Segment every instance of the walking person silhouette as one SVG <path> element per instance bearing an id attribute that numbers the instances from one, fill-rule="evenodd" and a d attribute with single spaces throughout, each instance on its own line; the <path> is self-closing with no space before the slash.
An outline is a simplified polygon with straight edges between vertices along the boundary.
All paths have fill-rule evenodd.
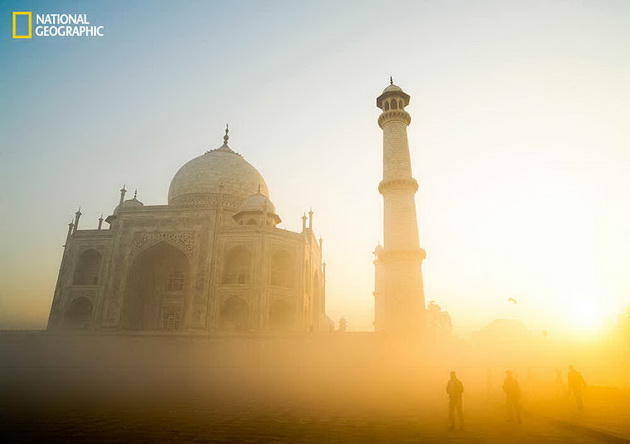
<path id="1" fill-rule="evenodd" d="M 457 377 L 455 371 L 451 371 L 449 380 L 446 387 L 446 391 L 449 397 L 449 412 L 450 430 L 454 430 L 456 428 L 455 417 L 455 410 L 457 412 L 459 423 L 459 430 L 464 430 L 463 408 L 462 403 L 462 397 L 464 390 L 463 384 Z"/>
<path id="2" fill-rule="evenodd" d="M 583 396 L 582 392 L 586 384 L 580 372 L 575 369 L 573 365 L 569 365 L 568 380 L 568 384 L 570 392 L 575 396 L 577 405 L 577 410 L 579 416 L 583 413 Z"/>
<path id="3" fill-rule="evenodd" d="M 506 395 L 506 406 L 509 422 L 517 422 L 518 424 L 522 424 L 521 388 L 519 382 L 514 378 L 511 370 L 506 370 L 506 378 L 503 385 L 503 389 Z"/>

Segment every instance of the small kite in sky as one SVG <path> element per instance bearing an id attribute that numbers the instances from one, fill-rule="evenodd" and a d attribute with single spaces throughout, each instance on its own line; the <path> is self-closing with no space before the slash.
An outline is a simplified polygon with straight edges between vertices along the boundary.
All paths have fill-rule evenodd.
<path id="1" fill-rule="evenodd" d="M 517 304 L 517 300 L 514 298 L 510 297 L 509 299 L 508 297 L 508 302 L 511 302 L 515 304 L 515 305 Z"/>

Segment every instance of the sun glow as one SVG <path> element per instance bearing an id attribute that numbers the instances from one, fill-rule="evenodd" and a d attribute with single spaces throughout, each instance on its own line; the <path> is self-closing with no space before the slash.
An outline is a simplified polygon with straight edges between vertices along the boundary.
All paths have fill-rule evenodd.
<path id="1" fill-rule="evenodd" d="M 575 301 L 567 311 L 569 322 L 573 328 L 581 332 L 590 333 L 596 332 L 602 328 L 605 320 L 605 310 L 602 304 L 599 304 L 593 299 L 582 298 Z"/>

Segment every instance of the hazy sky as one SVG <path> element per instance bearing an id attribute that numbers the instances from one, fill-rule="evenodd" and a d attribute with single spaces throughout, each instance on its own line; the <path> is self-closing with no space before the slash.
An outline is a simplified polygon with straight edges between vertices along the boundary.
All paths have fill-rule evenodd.
<path id="1" fill-rule="evenodd" d="M 382 199 L 377 189 L 381 176 L 382 141 L 375 101 L 391 76 L 411 96 L 409 137 L 414 175 L 421 185 L 417 198 L 421 243 L 428 253 L 424 264 L 425 296 L 449 311 L 459 332 L 477 329 L 496 318 L 516 317 L 535 329 L 583 328 L 630 305 L 630 31 L 630 1 L 422 1 L 418 2 L 158 1 L 57 2 L 3 1 L 0 11 L 0 328 L 45 328 L 68 223 L 80 205 L 83 228 L 94 228 L 101 213 L 111 214 L 123 183 L 146 204 L 165 204 L 171 178 L 183 163 L 221 144 L 225 123 L 230 122 L 230 145 L 264 175 L 285 228 L 299 231 L 302 213 L 313 207 L 316 233 L 324 238 L 324 254 L 328 264 L 327 311 L 334 320 L 344 314 L 351 330 L 371 329 L 373 306 L 373 249 L 382 236 Z M 91 21 L 105 26 L 105 38 L 11 39 L 11 11 L 87 13 Z"/>

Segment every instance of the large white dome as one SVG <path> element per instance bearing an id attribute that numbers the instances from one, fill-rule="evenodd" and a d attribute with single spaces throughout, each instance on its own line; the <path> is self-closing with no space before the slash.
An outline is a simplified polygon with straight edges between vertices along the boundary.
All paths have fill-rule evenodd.
<path id="1" fill-rule="evenodd" d="M 224 199 L 234 199 L 241 201 L 254 194 L 259 190 L 262 195 L 269 196 L 268 188 L 261 174 L 239 154 L 231 150 L 225 143 L 223 146 L 195 158 L 183 165 L 175 175 L 170 185 L 168 197 L 168 205 L 211 205 L 216 202 L 222 186 Z"/>

